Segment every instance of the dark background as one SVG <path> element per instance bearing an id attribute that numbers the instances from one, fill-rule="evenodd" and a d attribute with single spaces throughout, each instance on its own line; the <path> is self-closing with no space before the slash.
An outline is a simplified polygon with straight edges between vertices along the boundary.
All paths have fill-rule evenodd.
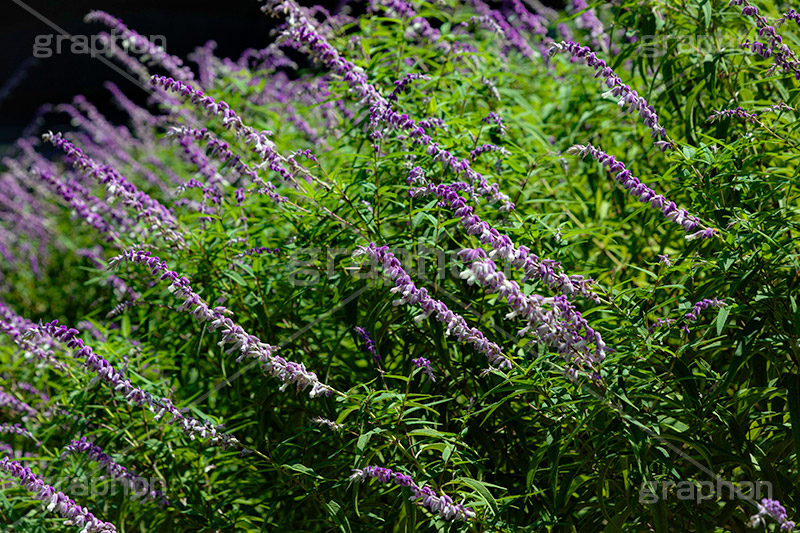
<path id="1" fill-rule="evenodd" d="M 102 86 L 105 80 L 113 81 L 128 96 L 138 102 L 144 102 L 147 96 L 144 91 L 89 55 L 69 53 L 70 43 L 63 41 L 61 54 L 55 54 L 55 36 L 51 44 L 53 55 L 48 58 L 33 59 L 33 46 L 37 35 L 59 33 L 11 0 L 0 0 L 4 4 L 0 23 L 0 66 L 0 146 L 12 142 L 18 137 L 42 104 L 69 102 L 75 94 L 82 94 L 113 119 L 118 112 L 109 102 L 109 93 Z M 259 11 L 261 3 L 255 0 L 218 0 L 214 2 L 175 0 L 138 0 L 134 1 L 106 0 L 20 0 L 70 34 L 89 36 L 108 29 L 104 24 L 83 22 L 84 15 L 94 9 L 100 9 L 120 18 L 130 28 L 145 36 L 162 35 L 166 38 L 166 51 L 183 59 L 193 70 L 196 66 L 185 58 L 190 52 L 210 40 L 219 43 L 214 55 L 237 59 L 245 48 L 263 48 L 271 42 L 270 31 L 278 22 Z M 338 7 L 341 0 L 318 2 L 302 1 L 304 5 L 321 4 L 333 11 Z M 66 118 L 50 114 L 46 127 L 58 128 Z M 8 81 L 21 74 L 20 81 L 11 87 Z M 560 2 L 543 2 L 552 5 Z"/>

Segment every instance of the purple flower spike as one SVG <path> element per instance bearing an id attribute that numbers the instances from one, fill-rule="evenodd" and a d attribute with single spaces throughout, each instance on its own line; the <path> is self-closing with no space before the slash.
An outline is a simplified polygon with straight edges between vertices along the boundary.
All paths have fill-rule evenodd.
<path id="1" fill-rule="evenodd" d="M 683 328 L 685 332 L 689 332 L 688 323 L 696 321 L 698 319 L 701 312 L 709 307 L 722 307 L 728 304 L 722 300 L 714 298 L 712 299 L 704 299 L 695 303 L 691 311 L 684 316 L 687 323 Z"/>
<path id="2" fill-rule="evenodd" d="M 302 363 L 294 363 L 274 354 L 279 348 L 265 343 L 253 335 L 249 334 L 229 317 L 230 311 L 220 306 L 212 308 L 193 290 L 188 279 L 173 271 L 169 270 L 165 262 L 145 251 L 139 250 L 126 250 L 120 255 L 113 258 L 109 261 L 110 268 L 115 268 L 125 262 L 131 262 L 148 267 L 152 276 L 170 281 L 169 291 L 185 300 L 177 310 L 190 312 L 198 322 L 208 322 L 208 330 L 213 331 L 220 328 L 223 338 L 218 344 L 222 347 L 229 346 L 226 351 L 227 355 L 238 350 L 237 363 L 246 358 L 258 359 L 264 370 L 284 383 L 279 390 L 284 390 L 293 383 L 299 391 L 310 387 L 309 394 L 311 398 L 328 395 L 332 392 L 331 388 L 319 381 L 316 374 L 307 370 Z"/>
<path id="3" fill-rule="evenodd" d="M 466 521 L 476 516 L 474 511 L 460 503 L 456 505 L 449 496 L 443 494 L 440 496 L 427 486 L 420 487 L 410 476 L 385 468 L 371 465 L 361 469 L 355 469 L 349 480 L 362 482 L 371 478 L 375 478 L 382 483 L 393 483 L 401 487 L 406 487 L 412 492 L 411 501 L 421 501 L 422 505 L 446 520 L 460 519 Z"/>
<path id="4" fill-rule="evenodd" d="M 780 525 L 781 531 L 791 531 L 795 527 L 795 523 L 788 520 L 788 516 L 785 508 L 781 505 L 779 501 L 765 498 L 758 505 L 758 514 L 751 516 L 750 523 L 750 527 L 766 526 L 766 517 L 770 517 L 776 520 Z"/>
<path id="5" fill-rule="evenodd" d="M 800 61 L 794 51 L 784 44 L 784 40 L 769 23 L 765 16 L 758 14 L 758 9 L 747 0 L 731 0 L 728 6 L 742 6 L 741 15 L 753 17 L 758 28 L 759 37 L 767 36 L 767 43 L 754 42 L 752 46 L 754 52 L 765 58 L 772 58 L 774 65 L 766 71 L 767 76 L 772 75 L 773 71 L 779 67 L 795 77 L 796 80 L 800 80 Z M 796 20 L 795 16 L 787 14 L 777 22 L 781 23 L 787 18 Z M 750 47 L 749 41 L 745 41 L 743 48 Z"/>
<path id="6" fill-rule="evenodd" d="M 18 479 L 18 484 L 31 492 L 35 493 L 34 499 L 43 501 L 47 506 L 46 508 L 48 512 L 55 510 L 61 515 L 67 518 L 68 522 L 82 528 L 80 533 L 117 532 L 113 524 L 100 520 L 85 508 L 81 507 L 63 493 L 57 492 L 55 488 L 46 484 L 27 467 L 16 461 L 12 461 L 7 457 L 0 460 L 0 469 Z"/>
<path id="7" fill-rule="evenodd" d="M 476 281 L 482 286 L 506 300 L 512 311 L 506 315 L 507 320 L 519 316 L 525 320 L 526 326 L 518 332 L 518 336 L 532 334 L 547 346 L 558 352 L 569 362 L 577 360 L 583 365 L 593 368 L 603 360 L 606 346 L 599 333 L 593 330 L 588 323 L 563 294 L 549 299 L 538 295 L 526 295 L 515 281 L 507 279 L 504 273 L 498 270 L 494 262 L 486 257 L 482 249 L 464 249 L 459 252 L 459 256 L 470 263 L 467 269 L 459 275 L 470 284 Z M 595 349 L 590 349 L 591 344 L 595 345 Z"/>
<path id="8" fill-rule="evenodd" d="M 568 149 L 568 153 L 578 155 L 582 158 L 588 154 L 608 169 L 609 171 L 626 190 L 640 201 L 662 211 L 665 217 L 671 221 L 681 225 L 685 232 L 690 233 L 686 238 L 687 240 L 700 239 L 707 239 L 715 236 L 716 230 L 704 227 L 698 218 L 688 213 L 685 209 L 679 208 L 675 204 L 642 183 L 627 170 L 624 164 L 600 149 L 588 143 L 584 145 L 576 145 Z"/>
<path id="9" fill-rule="evenodd" d="M 23 427 L 19 424 L 2 423 L 4 424 L 0 424 L 0 433 L 7 433 L 20 435 L 27 438 L 32 440 L 38 443 L 38 441 L 31 432 Z"/>
<path id="10" fill-rule="evenodd" d="M 380 361 L 380 356 L 377 352 L 377 348 L 375 343 L 368 332 L 364 329 L 360 327 L 356 327 L 355 330 L 357 334 L 361 337 L 364 342 L 366 350 L 372 355 L 372 359 L 375 364 L 378 364 Z"/>
<path id="11" fill-rule="evenodd" d="M 238 445 L 238 439 L 221 431 L 221 426 L 214 426 L 208 421 L 204 422 L 183 414 L 174 405 L 169 398 L 159 398 L 135 386 L 107 361 L 95 353 L 92 347 L 84 343 L 78 330 L 61 325 L 56 321 L 37 326 L 25 333 L 28 338 L 34 338 L 38 335 L 47 336 L 64 344 L 70 349 L 74 350 L 73 358 L 82 359 L 85 367 L 96 374 L 91 383 L 102 381 L 111 387 L 113 391 L 121 393 L 129 403 L 144 407 L 156 413 L 155 420 L 158 420 L 166 414 L 170 414 L 171 418 L 167 423 L 178 425 L 185 435 L 192 439 L 196 437 L 207 438 L 213 443 L 220 443 L 224 446 Z"/>
<path id="12" fill-rule="evenodd" d="M 85 22 L 99 22 L 109 27 L 115 35 L 120 37 L 126 42 L 130 43 L 129 48 L 139 51 L 153 63 L 160 65 L 174 77 L 191 81 L 195 76 L 188 67 L 184 66 L 182 60 L 165 52 L 160 46 L 155 45 L 148 39 L 130 29 L 119 19 L 103 11 L 95 10 L 87 14 L 84 19 Z"/>
<path id="13" fill-rule="evenodd" d="M 141 497 L 143 503 L 151 499 L 161 506 L 169 503 L 162 492 L 157 489 L 153 489 L 148 486 L 148 480 L 137 475 L 117 463 L 98 446 L 90 441 L 85 437 L 71 441 L 61 452 L 59 459 L 64 460 L 68 455 L 76 453 L 84 453 L 93 461 L 98 462 L 110 476 L 117 480 L 131 491 L 132 497 Z"/>
<path id="14" fill-rule="evenodd" d="M 598 58 L 590 48 L 582 46 L 577 41 L 554 43 L 550 50 L 550 54 L 561 53 L 569 53 L 574 60 L 585 63 L 596 71 L 595 77 L 604 77 L 606 87 L 610 90 L 605 94 L 619 98 L 619 106 L 623 108 L 627 106 L 627 112 L 636 111 L 646 126 L 651 129 L 651 134 L 654 139 L 660 139 L 668 144 L 662 145 L 662 150 L 673 145 L 668 141 L 666 131 L 660 124 L 654 108 L 634 90 L 622 82 L 621 78 L 602 60 Z"/>
<path id="15" fill-rule="evenodd" d="M 593 301 L 599 301 L 599 296 L 591 291 L 592 280 L 579 275 L 566 275 L 559 262 L 547 259 L 541 260 L 525 246 L 517 247 L 509 237 L 500 233 L 474 214 L 474 209 L 459 195 L 459 191 L 470 190 L 469 186 L 461 181 L 447 185 L 437 185 L 429 184 L 425 187 L 412 189 L 409 193 L 414 198 L 432 195 L 440 199 L 440 205 L 449 207 L 460 220 L 462 225 L 468 234 L 477 236 L 483 244 L 491 246 L 490 258 L 498 257 L 510 262 L 514 267 L 524 272 L 523 280 L 536 279 L 540 280 L 552 290 L 568 296 L 580 295 Z"/>
<path id="16" fill-rule="evenodd" d="M 421 147 L 431 157 L 458 175 L 463 173 L 479 194 L 502 204 L 501 211 L 510 211 L 515 207 L 506 194 L 500 192 L 498 184 L 489 182 L 479 173 L 474 170 L 467 159 L 462 159 L 452 154 L 426 133 L 425 119 L 418 121 L 393 109 L 390 101 L 382 95 L 375 85 L 371 84 L 363 70 L 341 56 L 338 52 L 317 29 L 307 11 L 292 0 L 268 0 L 261 10 L 276 16 L 280 14 L 287 14 L 287 23 L 283 32 L 283 37 L 308 50 L 313 59 L 319 60 L 348 84 L 351 90 L 361 103 L 369 107 L 368 127 L 377 139 L 382 137 L 385 132 L 398 131 L 415 146 Z"/>
<path id="17" fill-rule="evenodd" d="M 455 334 L 459 341 L 471 343 L 476 350 L 486 355 L 490 363 L 508 371 L 513 367 L 511 361 L 503 355 L 499 345 L 489 341 L 477 328 L 470 328 L 463 317 L 451 311 L 444 303 L 429 296 L 426 288 L 418 289 L 402 268 L 400 261 L 388 251 L 388 247 L 377 247 L 374 242 L 357 250 L 356 255 L 367 254 L 372 260 L 381 264 L 389 277 L 395 281 L 395 287 L 391 289 L 391 293 L 400 293 L 400 298 L 394 301 L 394 305 L 408 304 L 417 305 L 422 308 L 422 312 L 413 319 L 418 322 L 433 314 L 437 320 L 446 326 L 445 335 Z"/>
<path id="18" fill-rule="evenodd" d="M 425 373 L 432 382 L 436 382 L 435 376 L 431 368 L 431 361 L 425 358 L 421 357 L 419 358 L 412 359 L 412 364 L 414 365 L 415 369 L 422 368 Z"/>

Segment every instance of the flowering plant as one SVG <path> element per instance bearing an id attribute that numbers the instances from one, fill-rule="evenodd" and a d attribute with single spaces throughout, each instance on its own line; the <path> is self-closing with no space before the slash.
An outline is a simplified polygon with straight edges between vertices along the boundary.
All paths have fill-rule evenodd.
<path id="1" fill-rule="evenodd" d="M 287 0 L 262 1 L 265 42 L 235 58 L 219 57 L 211 40 L 183 59 L 153 44 L 112 14 L 93 10 L 85 20 L 120 35 L 143 54 L 118 47 L 108 56 L 145 84 L 146 98 L 107 82 L 108 96 L 127 117 L 116 124 L 84 96 L 47 107 L 1 156 L 0 189 L 0 529 L 18 531 L 582 531 L 794 530 L 800 496 L 800 196 L 797 123 L 799 15 L 767 3 L 691 1 L 679 10 L 658 2 L 569 3 L 559 12 L 531 0 L 498 3 L 377 0 L 333 12 Z M 699 35 L 689 53 L 674 41 Z"/>

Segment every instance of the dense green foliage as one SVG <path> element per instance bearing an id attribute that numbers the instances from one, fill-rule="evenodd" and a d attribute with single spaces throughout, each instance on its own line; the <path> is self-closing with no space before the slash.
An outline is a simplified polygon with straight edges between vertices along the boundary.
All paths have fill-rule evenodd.
<path id="1" fill-rule="evenodd" d="M 310 149 L 319 162 L 296 156 L 314 178 L 289 188 L 274 172 L 262 171 L 290 201 L 278 205 L 251 184 L 239 206 L 232 185 L 223 188 L 222 202 L 203 214 L 177 199 L 203 200 L 201 189 L 159 189 L 142 178 L 141 169 L 109 153 L 109 163 L 145 192 L 174 209 L 187 245 L 181 248 L 151 230 L 107 242 L 31 176 L 29 189 L 56 210 L 22 206 L 26 213 L 49 220 L 53 240 L 11 251 L 0 260 L 2 301 L 23 317 L 78 327 L 86 343 L 145 392 L 171 399 L 195 418 L 223 424 L 242 444 L 226 449 L 186 435 L 99 383 L 63 343 L 50 342 L 66 372 L 30 358 L 6 334 L 0 338 L 1 388 L 38 409 L 22 422 L 42 444 L 20 435 L 0 435 L 32 470 L 121 531 L 741 531 L 757 510 L 753 498 L 703 492 L 703 497 L 679 495 L 680 483 L 766 483 L 792 516 L 800 501 L 800 284 L 796 106 L 798 81 L 740 43 L 758 38 L 753 19 L 717 0 L 679 4 L 629 1 L 595 5 L 616 50 L 594 50 L 655 109 L 676 149 L 661 152 L 637 113 L 626 114 L 590 68 L 563 55 L 541 56 L 538 37 L 518 28 L 536 52 L 527 58 L 486 27 L 471 21 L 471 7 L 416 2 L 417 13 L 440 26 L 443 41 L 471 44 L 476 50 L 445 53 L 427 41 L 408 38 L 409 21 L 383 10 L 325 29 L 328 40 L 386 96 L 406 73 L 426 74 L 398 95 L 397 111 L 418 119 L 436 117 L 447 127 L 427 128 L 441 146 L 461 158 L 485 142 L 508 150 L 475 157 L 473 166 L 517 205 L 509 214 L 484 199 L 467 199 L 481 219 L 540 257 L 559 261 L 565 272 L 592 278 L 599 301 L 571 298 L 609 348 L 596 379 L 581 371 L 575 381 L 565 376 L 564 358 L 521 330 L 503 298 L 458 276 L 467 267 L 455 252 L 482 246 L 435 197 L 409 198 L 408 170 L 418 165 L 432 184 L 463 180 L 395 131 L 370 139 L 368 108 L 319 62 L 298 71 L 246 69 L 215 63 L 216 76 L 202 89 L 216 100 L 225 100 L 255 130 L 270 130 L 278 154 Z M 190 281 L 206 303 L 228 307 L 235 322 L 292 361 L 301 362 L 336 393 L 311 399 L 220 346 L 221 334 L 178 309 L 182 301 L 144 267 L 127 262 L 115 271 L 100 268 L 78 251 L 97 246 L 103 260 L 142 246 Z M 356 251 L 372 242 L 406 255 L 406 273 L 502 348 L 514 367 L 487 371 L 486 356 L 451 336 L 434 317 L 415 320 L 419 307 L 393 304 L 392 280 Z M 132 160 L 164 177 L 155 160 L 183 179 L 204 179 L 165 131 L 194 117 L 252 166 L 261 161 L 244 142 L 196 104 L 182 103 L 183 114 L 162 105 L 156 141 L 125 147 Z M 610 153 L 638 178 L 718 231 L 714 238 L 688 240 L 682 228 L 626 192 L 602 164 L 567 153 L 570 146 L 590 143 Z M 131 502 L 119 485 L 82 454 L 58 460 L 62 448 L 78 436 L 88 437 L 119 463 L 160 485 L 170 505 Z M 393 468 L 475 510 L 476 518 L 446 521 L 409 498 L 409 490 L 382 482 L 350 482 L 352 471 L 370 465 Z M 67 530 L 56 514 L 44 513 L 26 489 L 7 483 L 1 491 L 0 519 L 18 531 Z M 564 22 L 584 45 L 592 40 L 578 22 L 584 10 L 547 21 L 550 38 L 562 40 L 555 26 Z M 106 317 L 124 299 L 107 281 L 114 274 L 142 296 L 116 316 Z M 548 287 L 503 264 L 527 294 L 554 295 Z M 787 45 L 800 51 L 800 29 L 791 19 L 777 28 Z M 685 318 L 697 301 L 720 298 L 727 305 L 708 308 L 691 324 Z M 311 104 L 300 96 L 323 76 L 330 92 Z M 707 120 L 714 111 L 740 107 L 757 118 Z M 368 330 L 381 360 L 374 364 L 355 328 Z M 431 360 L 435 382 L 411 362 L 420 356 Z M 50 397 L 39 402 L 17 384 L 30 383 Z M 483 120 L 490 111 L 501 116 L 507 132 Z M 446 252 L 446 269 L 438 269 L 430 250 Z M 2 422 L 19 422 L 16 412 L 2 406 Z M 240 254 L 259 246 L 281 249 L 279 253 Z M 318 416 L 343 425 L 339 430 L 314 422 Z M 769 18 L 781 17 L 776 5 L 763 3 Z M 268 91 L 278 83 L 289 104 Z M 20 231 L 4 221 L 3 235 Z M 8 153 L 26 165 L 18 147 Z M 676 320 L 653 329 L 658 318 Z M 230 165 L 218 169 L 233 181 Z M 31 269 L 28 251 L 42 268 Z M 36 149 L 57 158 L 44 143 Z M 316 132 L 303 131 L 298 116 Z"/>

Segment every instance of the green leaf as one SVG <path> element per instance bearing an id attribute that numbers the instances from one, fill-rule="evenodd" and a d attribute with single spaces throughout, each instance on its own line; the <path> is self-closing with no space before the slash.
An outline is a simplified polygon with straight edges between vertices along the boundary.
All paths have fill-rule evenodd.
<path id="1" fill-rule="evenodd" d="M 721 307 L 717 316 L 716 323 L 716 329 L 717 335 L 721 335 L 723 329 L 731 310 L 731 305 L 726 305 Z"/>
<path id="2" fill-rule="evenodd" d="M 324 504 L 324 505 L 334 522 L 338 525 L 340 530 L 344 533 L 352 533 L 352 530 L 348 520 L 341 506 L 336 501 L 331 500 Z"/>
<path id="3" fill-rule="evenodd" d="M 495 498 L 492 496 L 485 483 L 471 478 L 461 477 L 456 480 L 474 489 L 478 494 L 480 499 L 486 503 L 492 511 L 495 516 L 500 512 Z"/>

